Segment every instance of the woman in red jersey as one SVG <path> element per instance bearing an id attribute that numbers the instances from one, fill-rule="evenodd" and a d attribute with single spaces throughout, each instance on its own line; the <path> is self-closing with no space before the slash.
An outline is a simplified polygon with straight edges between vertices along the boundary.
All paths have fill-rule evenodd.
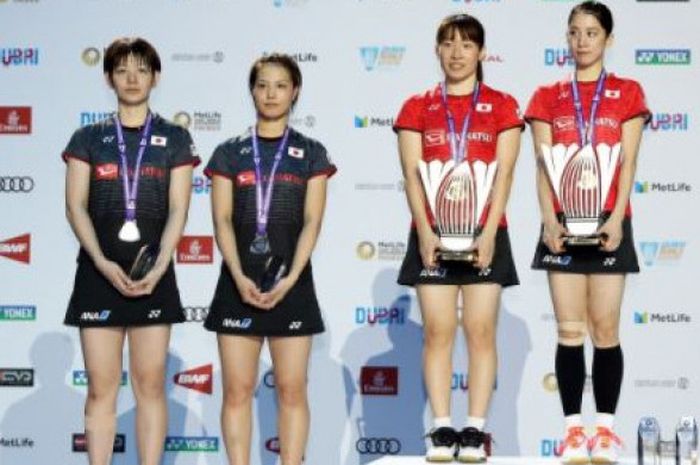
<path id="1" fill-rule="evenodd" d="M 464 13 L 445 18 L 438 28 L 436 50 L 444 75 L 444 82 L 422 94 L 409 98 L 404 104 L 395 124 L 408 201 L 413 218 L 408 250 L 400 271 L 399 283 L 416 287 L 424 325 L 424 376 L 434 420 L 426 460 L 431 461 L 451 461 L 454 457 L 463 462 L 482 462 L 486 460 L 483 429 L 496 376 L 497 358 L 495 343 L 496 324 L 502 288 L 519 283 L 512 258 L 504 213 L 512 181 L 513 168 L 519 151 L 520 135 L 523 126 L 516 101 L 509 95 L 491 88 L 483 83 L 481 62 L 485 56 L 483 27 L 477 19 Z M 491 190 L 471 184 L 487 207 L 477 220 L 478 233 L 471 249 L 479 252 L 475 262 L 438 260 L 438 253 L 447 248 L 449 238 L 438 236 L 441 222 L 435 220 L 419 174 L 421 162 L 431 163 L 435 165 L 455 163 L 454 175 L 467 166 L 476 179 L 483 173 L 493 173 Z M 468 342 L 469 360 L 469 413 L 463 428 L 459 432 L 451 426 L 450 407 L 452 365 L 451 360 L 460 296 L 462 303 L 461 322 Z M 449 185 L 451 199 L 467 197 L 460 188 L 454 189 Z"/>
<path id="2" fill-rule="evenodd" d="M 525 117 L 531 126 L 538 161 L 537 182 L 543 227 L 532 268 L 547 270 L 552 300 L 558 323 L 558 345 L 555 358 L 556 372 L 566 423 L 566 437 L 562 445 L 561 455 L 563 463 L 615 463 L 620 442 L 612 430 L 623 374 L 623 358 L 619 340 L 619 319 L 626 274 L 639 271 L 632 235 L 629 200 L 643 126 L 649 114 L 641 87 L 637 82 L 607 73 L 604 67 L 604 55 L 612 40 L 613 19 L 610 10 L 600 2 L 586 1 L 573 8 L 569 16 L 567 38 L 576 68 L 572 77 L 538 89 L 530 101 Z M 567 244 L 567 239 L 579 226 L 580 218 L 571 218 L 578 206 L 571 192 L 581 194 L 594 184 L 600 187 L 592 190 L 599 212 L 594 218 L 594 232 L 602 238 L 598 247 Z M 594 348 L 592 378 L 597 414 L 595 435 L 587 439 L 581 420 L 582 397 L 586 375 L 583 344 L 589 328 Z M 598 176 L 586 177 L 584 172 L 572 182 L 567 176 L 567 166 L 574 167 L 586 157 L 596 161 L 589 168 Z M 563 174 L 561 182 L 556 174 L 558 169 Z"/>

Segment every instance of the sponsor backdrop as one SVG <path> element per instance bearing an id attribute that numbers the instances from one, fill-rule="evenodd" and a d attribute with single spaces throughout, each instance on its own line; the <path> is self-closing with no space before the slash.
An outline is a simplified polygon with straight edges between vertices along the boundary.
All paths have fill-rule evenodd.
<path id="1" fill-rule="evenodd" d="M 61 326 L 74 275 L 77 243 L 63 215 L 64 166 L 59 156 L 75 128 L 106 118 L 116 103 L 101 74 L 103 48 L 117 35 L 144 35 L 156 45 L 163 59 L 163 77 L 153 96 L 153 109 L 189 128 L 205 161 L 219 142 L 243 131 L 254 117 L 246 83 L 250 63 L 261 54 L 280 50 L 296 57 L 304 74 L 304 88 L 292 119 L 295 128 L 324 142 L 340 171 L 330 184 L 324 229 L 314 256 L 317 288 L 328 331 L 315 339 L 309 378 L 313 421 L 306 463 L 364 464 L 384 454 L 420 454 L 429 417 L 422 381 L 420 317 L 414 291 L 394 284 L 405 248 L 409 222 L 392 122 L 405 98 L 434 85 L 441 75 L 433 44 L 437 23 L 446 14 L 467 10 L 480 18 L 487 28 L 486 82 L 514 94 L 523 109 L 536 86 L 566 75 L 572 68 L 565 42 L 565 18 L 574 2 L 563 0 L 94 0 L 0 0 L 0 212 L 0 342 L 0 463 L 7 465 L 34 463 L 86 464 L 81 414 L 87 385 L 77 331 Z M 618 428 L 632 454 L 638 417 L 657 413 L 668 437 L 680 414 L 699 414 L 700 373 L 693 357 L 699 352 L 697 294 L 691 287 L 699 251 L 691 239 L 700 235 L 696 212 L 700 165 L 693 152 L 700 142 L 696 127 L 700 97 L 691 83 L 700 81 L 695 55 L 700 36 L 692 19 L 700 16 L 699 1 L 613 1 L 616 24 L 616 42 L 608 57 L 608 70 L 641 80 L 654 116 L 644 135 L 634 193 L 635 240 L 643 272 L 629 279 L 620 322 L 627 362 Z M 525 132 L 509 208 L 511 237 L 522 285 L 504 292 L 499 325 L 500 365 L 488 427 L 495 437 L 495 455 L 553 455 L 562 427 L 552 359 L 557 336 L 544 274 L 528 270 L 539 229 L 531 138 Z M 222 260 L 213 242 L 209 206 L 210 182 L 195 169 L 191 211 L 184 238 L 174 258 L 188 322 L 174 328 L 167 380 L 170 420 L 164 463 L 217 464 L 225 462 L 219 420 L 221 380 L 215 336 L 202 328 Z M 273 465 L 278 457 L 273 379 L 268 355 L 262 357 L 255 407 L 253 464 Z M 115 463 L 135 463 L 134 408 L 129 375 L 125 370 L 118 406 L 119 418 Z M 454 421 L 461 426 L 466 416 L 467 383 L 466 352 L 461 334 L 455 350 L 453 383 Z M 584 406 L 588 414 L 594 409 L 589 395 Z"/>

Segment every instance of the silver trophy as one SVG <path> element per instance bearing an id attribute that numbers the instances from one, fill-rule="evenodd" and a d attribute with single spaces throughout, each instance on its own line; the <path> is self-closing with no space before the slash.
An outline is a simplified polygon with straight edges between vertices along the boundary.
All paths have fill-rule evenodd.
<path id="1" fill-rule="evenodd" d="M 480 160 L 470 162 L 465 160 L 457 165 L 451 160 L 445 162 L 434 160 L 428 163 L 421 160 L 419 164 L 419 171 L 430 208 L 436 223 L 442 247 L 438 254 L 438 259 L 474 262 L 477 257 L 477 251 L 472 249 L 474 241 L 479 232 L 479 223 L 490 196 L 498 162 L 486 163 Z"/>
<path id="2" fill-rule="evenodd" d="M 698 461 L 698 428 L 695 418 L 690 416 L 681 417 L 676 428 L 676 465 L 696 465 Z"/>
<path id="3" fill-rule="evenodd" d="M 660 465 L 661 461 L 661 428 L 656 418 L 652 417 L 642 417 L 639 423 L 638 430 L 638 465 Z"/>
<path id="4" fill-rule="evenodd" d="M 590 143 L 581 148 L 576 144 L 568 145 L 558 144 L 552 147 L 545 144 L 541 144 L 542 158 L 551 187 L 564 213 L 564 224 L 570 234 L 565 239 L 566 245 L 600 245 L 601 239 L 597 231 L 601 224 L 603 209 L 615 174 L 621 158 L 621 146 L 619 142 L 612 147 L 601 142 L 594 148 Z"/>

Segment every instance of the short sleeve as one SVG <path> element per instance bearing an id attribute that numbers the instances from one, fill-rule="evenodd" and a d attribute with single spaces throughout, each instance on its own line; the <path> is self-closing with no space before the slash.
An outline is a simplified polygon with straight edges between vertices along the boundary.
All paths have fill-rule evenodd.
<path id="1" fill-rule="evenodd" d="M 503 100 L 499 106 L 498 113 L 497 132 L 499 133 L 514 128 L 524 129 L 524 124 L 517 101 L 511 95 L 505 95 Z"/>
<path id="2" fill-rule="evenodd" d="M 312 145 L 310 156 L 309 174 L 308 179 L 318 176 L 326 176 L 329 178 L 337 172 L 337 167 L 333 164 L 328 155 L 326 148 L 321 143 L 314 141 Z"/>
<path id="3" fill-rule="evenodd" d="M 89 147 L 89 137 L 88 135 L 89 127 L 84 127 L 75 131 L 62 154 L 62 158 L 66 163 L 70 157 L 76 159 L 89 163 L 91 162 Z"/>
<path id="4" fill-rule="evenodd" d="M 409 130 L 419 132 L 423 132 L 425 127 L 424 106 L 424 98 L 421 96 L 414 96 L 405 101 L 394 124 L 393 129 L 396 133 L 400 130 Z"/>
<path id="5" fill-rule="evenodd" d="M 627 107 L 621 119 L 624 122 L 637 117 L 643 117 L 646 124 L 649 121 L 651 114 L 647 106 L 645 96 L 642 87 L 635 81 L 631 81 L 627 97 L 626 96 Z"/>
<path id="6" fill-rule="evenodd" d="M 236 174 L 233 162 L 233 152 L 231 149 L 232 144 L 228 141 L 217 146 L 206 167 L 204 173 L 207 177 L 220 176 L 233 180 Z"/>
<path id="7" fill-rule="evenodd" d="M 548 89 L 545 87 L 540 87 L 534 94 L 530 100 L 524 116 L 525 120 L 529 122 L 532 120 L 540 120 L 551 124 L 552 122 L 551 106 L 548 97 Z"/>
<path id="8" fill-rule="evenodd" d="M 201 162 L 201 160 L 197 153 L 196 147 L 190 134 L 185 128 L 178 128 L 178 131 L 174 134 L 177 139 L 174 145 L 174 149 L 170 154 L 169 165 L 171 169 L 186 165 L 198 166 Z"/>

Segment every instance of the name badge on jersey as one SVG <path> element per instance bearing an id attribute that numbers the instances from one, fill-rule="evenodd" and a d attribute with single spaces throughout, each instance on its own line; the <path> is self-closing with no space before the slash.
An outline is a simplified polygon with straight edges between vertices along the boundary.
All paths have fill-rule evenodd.
<path id="1" fill-rule="evenodd" d="M 301 159 L 305 158 L 304 157 L 304 150 L 299 148 L 289 146 L 288 151 L 288 155 L 294 158 Z"/>
<path id="2" fill-rule="evenodd" d="M 446 134 L 444 130 L 438 129 L 433 130 L 428 130 L 424 132 L 425 146 L 427 147 L 436 146 L 440 146 L 446 143 Z"/>
<path id="3" fill-rule="evenodd" d="M 615 99 L 619 99 L 620 97 L 620 90 L 614 89 L 606 89 L 605 92 L 605 96 L 606 98 Z"/>
<path id="4" fill-rule="evenodd" d="M 488 103 L 477 103 L 476 107 L 476 111 L 479 112 L 483 113 L 487 113 L 492 111 L 492 104 Z"/>
<path id="5" fill-rule="evenodd" d="M 165 147 L 167 144 L 167 137 L 161 136 L 152 135 L 151 138 L 150 145 L 157 146 Z"/>

